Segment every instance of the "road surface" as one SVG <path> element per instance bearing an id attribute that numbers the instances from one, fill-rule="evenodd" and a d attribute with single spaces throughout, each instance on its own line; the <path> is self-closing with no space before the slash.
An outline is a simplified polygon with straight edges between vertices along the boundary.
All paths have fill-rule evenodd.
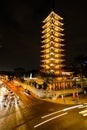
<path id="1" fill-rule="evenodd" d="M 31 95 L 27 95 L 23 92 L 21 88 L 14 88 L 16 87 L 11 85 L 13 84 L 9 83 L 6 85 L 11 88 L 12 86 L 12 89 L 20 98 L 19 104 L 15 103 L 14 105 L 10 106 L 9 107 L 9 103 L 7 107 L 2 107 L 0 110 L 0 130 L 48 130 L 46 129 L 55 130 L 87 130 L 87 117 L 83 117 L 83 116 L 79 114 L 79 110 L 80 111 L 84 108 L 79 108 L 79 105 L 75 106 L 74 107 L 65 105 L 59 104 L 54 103 L 42 100 L 36 98 Z"/>

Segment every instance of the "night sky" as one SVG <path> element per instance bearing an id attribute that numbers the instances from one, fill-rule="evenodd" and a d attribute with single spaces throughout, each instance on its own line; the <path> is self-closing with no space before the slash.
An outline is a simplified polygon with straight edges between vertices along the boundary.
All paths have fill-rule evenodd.
<path id="1" fill-rule="evenodd" d="M 39 69 L 40 65 L 40 60 L 41 40 L 42 32 L 41 34 L 42 28 L 42 22 L 48 15 L 51 11 L 53 7 L 55 13 L 59 14 L 59 15 L 65 19 L 62 21 L 64 24 L 63 29 L 64 27 L 64 32 L 62 32 L 66 35 L 64 36 L 65 42 L 64 40 L 65 48 L 65 56 L 66 64 L 68 65 L 72 63 L 75 57 L 79 56 L 80 55 L 86 55 L 87 57 L 87 10 L 86 1 L 84 0 L 80 2 L 79 0 L 55 0 L 54 4 L 52 4 L 52 0 L 4 0 L 0 1 L 0 70 L 13 70 L 20 67 L 26 69 L 24 70 Z"/>

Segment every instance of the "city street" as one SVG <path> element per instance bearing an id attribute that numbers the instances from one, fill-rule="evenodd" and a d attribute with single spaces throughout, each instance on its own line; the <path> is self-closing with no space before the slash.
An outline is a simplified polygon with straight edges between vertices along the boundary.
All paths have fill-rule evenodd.
<path id="1" fill-rule="evenodd" d="M 55 130 L 71 130 L 69 129 L 76 130 L 87 130 L 87 117 L 84 117 L 78 113 L 84 108 L 78 108 L 82 106 L 80 105 L 74 105 L 73 108 L 70 104 L 70 106 L 61 104 L 58 104 L 42 100 L 36 98 L 31 95 L 28 95 L 24 93 L 21 89 L 22 88 L 15 88 L 15 86 L 12 87 L 11 85 L 13 84 L 9 83 L 8 82 L 8 87 L 12 88 L 13 91 L 20 97 L 19 102 L 20 103 L 16 103 L 10 106 L 8 103 L 7 107 L 5 107 L 2 106 L 0 109 L 0 130 L 35 130 L 48 130 L 46 129 Z"/>

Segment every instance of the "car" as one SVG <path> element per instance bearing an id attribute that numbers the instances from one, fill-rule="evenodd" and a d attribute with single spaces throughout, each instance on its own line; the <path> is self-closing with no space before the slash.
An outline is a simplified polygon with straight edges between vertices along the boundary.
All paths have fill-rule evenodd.
<path id="1" fill-rule="evenodd" d="M 29 95 L 30 95 L 30 91 L 26 89 L 24 89 L 24 92 Z"/>

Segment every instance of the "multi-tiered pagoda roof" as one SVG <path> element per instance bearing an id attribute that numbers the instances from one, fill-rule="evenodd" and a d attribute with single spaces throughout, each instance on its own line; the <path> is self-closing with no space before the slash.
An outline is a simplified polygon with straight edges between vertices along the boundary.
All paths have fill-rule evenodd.
<path id="1" fill-rule="evenodd" d="M 42 47 L 41 45 L 42 50 L 41 51 L 42 55 L 41 56 L 42 58 L 41 63 L 42 61 L 41 68 L 42 66 L 42 71 L 48 73 L 60 74 L 62 70 L 62 68 L 64 65 L 64 57 L 63 59 L 64 53 L 63 54 L 64 50 L 63 48 L 64 44 L 63 43 L 64 39 L 62 37 L 65 35 L 62 33 L 64 29 L 62 29 L 63 23 L 61 21 L 64 19 L 58 15 L 57 15 L 53 10 L 43 22 L 44 26 L 43 24 L 42 30 L 43 28 L 42 35 L 43 33 L 42 38 Z"/>

